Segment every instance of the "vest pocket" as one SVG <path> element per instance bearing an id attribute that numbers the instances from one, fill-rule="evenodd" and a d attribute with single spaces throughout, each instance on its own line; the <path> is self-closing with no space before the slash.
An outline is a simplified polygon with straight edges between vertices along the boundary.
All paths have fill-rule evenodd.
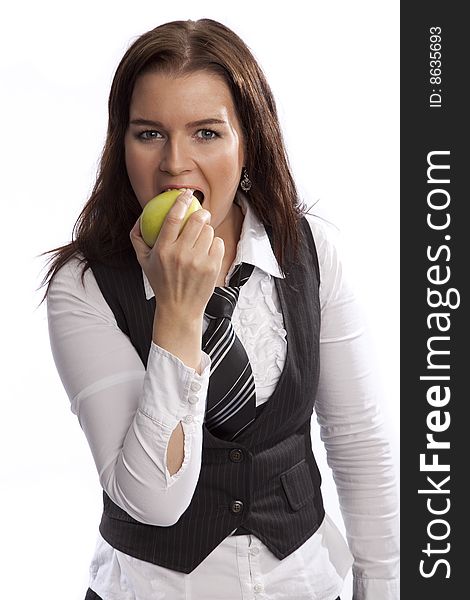
<path id="1" fill-rule="evenodd" d="M 279 476 L 289 504 L 292 509 L 296 511 L 303 507 L 314 494 L 314 487 L 310 473 L 309 467 L 305 459 L 304 459 Z"/>

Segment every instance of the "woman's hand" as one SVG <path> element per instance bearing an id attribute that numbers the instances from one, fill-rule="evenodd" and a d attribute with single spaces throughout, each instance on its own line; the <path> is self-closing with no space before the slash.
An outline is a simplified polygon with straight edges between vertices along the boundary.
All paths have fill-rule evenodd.
<path id="1" fill-rule="evenodd" d="M 159 314 L 168 319 L 182 321 L 201 319 L 208 301 L 214 289 L 221 267 L 225 249 L 223 239 L 214 236 L 214 230 L 210 225 L 211 214 L 203 209 L 194 212 L 189 218 L 180 234 L 181 225 L 192 197 L 191 189 L 179 195 L 166 217 L 159 235 L 153 248 L 149 248 L 141 236 L 139 218 L 129 234 L 139 263 L 147 277 L 155 294 Z"/>

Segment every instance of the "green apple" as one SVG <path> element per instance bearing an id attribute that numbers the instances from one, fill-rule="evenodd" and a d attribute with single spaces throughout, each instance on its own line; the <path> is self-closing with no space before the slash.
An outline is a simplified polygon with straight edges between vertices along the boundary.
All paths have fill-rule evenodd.
<path id="1" fill-rule="evenodd" d="M 140 226 L 141 234 L 144 240 L 149 247 L 153 247 L 159 234 L 165 218 L 168 212 L 173 205 L 176 199 L 185 189 L 170 189 L 153 198 L 146 204 L 140 218 Z M 192 213 L 202 208 L 198 200 L 193 196 L 192 202 L 188 208 L 182 223 L 181 229 L 183 228 L 187 220 Z"/>

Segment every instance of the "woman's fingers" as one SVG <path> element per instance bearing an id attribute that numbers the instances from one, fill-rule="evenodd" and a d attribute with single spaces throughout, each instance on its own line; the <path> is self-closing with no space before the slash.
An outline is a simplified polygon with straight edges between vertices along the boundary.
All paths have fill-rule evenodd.
<path id="1" fill-rule="evenodd" d="M 200 209 L 190 215 L 179 236 L 179 240 L 181 244 L 186 245 L 191 248 L 195 246 L 198 240 L 198 238 L 204 228 L 210 224 L 211 214 L 206 209 Z"/>
<path id="2" fill-rule="evenodd" d="M 209 257 L 215 260 L 221 266 L 222 262 L 225 252 L 225 247 L 223 239 L 219 237 L 214 237 L 209 251 Z M 220 266 L 219 269 L 220 271 Z"/>
<path id="3" fill-rule="evenodd" d="M 150 251 L 149 247 L 143 239 L 141 234 L 140 225 L 140 215 L 130 232 L 130 236 L 131 242 L 138 256 L 139 256 L 145 253 L 146 255 Z"/>
<path id="4" fill-rule="evenodd" d="M 160 245 L 174 242 L 177 239 L 181 229 L 182 223 L 192 199 L 192 190 L 188 189 L 179 195 L 168 212 L 165 218 L 156 243 Z"/>
<path id="5" fill-rule="evenodd" d="M 202 252 L 206 254 L 208 253 L 213 241 L 214 237 L 214 229 L 207 223 L 203 223 L 198 236 L 195 242 L 193 247 L 195 252 Z M 186 228 L 189 224 L 189 220 L 186 226 Z"/>
<path id="6" fill-rule="evenodd" d="M 130 232 L 130 235 L 132 241 L 135 238 L 140 236 L 140 215 Z"/>

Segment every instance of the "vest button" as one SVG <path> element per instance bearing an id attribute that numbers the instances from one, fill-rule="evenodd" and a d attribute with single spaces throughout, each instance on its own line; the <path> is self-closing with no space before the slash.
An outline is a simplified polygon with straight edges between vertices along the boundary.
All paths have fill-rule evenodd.
<path id="1" fill-rule="evenodd" d="M 242 450 L 238 449 L 232 449 L 229 454 L 229 457 L 232 462 L 240 462 L 244 459 Z"/>
<path id="2" fill-rule="evenodd" d="M 230 509 L 233 513 L 238 514 L 242 512 L 244 506 L 242 501 L 236 500 L 232 502 L 230 506 Z"/>

